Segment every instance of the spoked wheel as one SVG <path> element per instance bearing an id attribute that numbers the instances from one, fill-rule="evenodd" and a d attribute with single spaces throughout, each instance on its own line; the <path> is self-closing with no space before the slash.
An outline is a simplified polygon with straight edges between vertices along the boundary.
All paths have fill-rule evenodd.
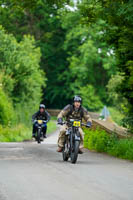
<path id="1" fill-rule="evenodd" d="M 39 129 L 37 133 L 37 142 L 40 143 L 41 143 L 41 138 L 40 140 L 41 134 L 41 130 Z"/>
<path id="2" fill-rule="evenodd" d="M 69 157 L 69 152 L 67 144 L 65 144 L 62 152 L 63 160 L 64 161 L 68 161 Z"/>
<path id="3" fill-rule="evenodd" d="M 77 160 L 78 156 L 79 148 L 80 142 L 78 141 L 74 141 L 73 147 L 71 149 L 71 163 L 75 164 Z"/>

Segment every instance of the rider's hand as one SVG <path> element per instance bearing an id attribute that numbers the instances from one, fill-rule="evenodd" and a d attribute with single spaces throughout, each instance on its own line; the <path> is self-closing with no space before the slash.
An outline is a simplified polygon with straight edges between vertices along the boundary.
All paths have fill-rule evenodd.
<path id="1" fill-rule="evenodd" d="M 58 124 L 62 125 L 63 123 L 63 119 L 62 118 L 58 118 L 57 123 L 58 121 Z"/>
<path id="2" fill-rule="evenodd" d="M 34 123 L 38 122 L 37 121 L 36 118 L 33 122 Z"/>
<path id="3" fill-rule="evenodd" d="M 89 128 L 91 127 L 92 123 L 91 122 L 87 122 L 86 127 Z"/>

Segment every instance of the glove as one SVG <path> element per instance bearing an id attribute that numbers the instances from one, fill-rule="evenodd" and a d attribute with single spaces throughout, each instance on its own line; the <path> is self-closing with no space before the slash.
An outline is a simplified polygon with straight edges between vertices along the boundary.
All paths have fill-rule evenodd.
<path id="1" fill-rule="evenodd" d="M 38 122 L 37 121 L 36 118 L 33 122 L 34 123 Z"/>
<path id="2" fill-rule="evenodd" d="M 62 125 L 63 123 L 63 119 L 62 118 L 58 118 L 57 123 L 58 121 L 58 124 Z"/>
<path id="3" fill-rule="evenodd" d="M 90 128 L 92 124 L 91 122 L 87 122 L 86 127 Z"/>

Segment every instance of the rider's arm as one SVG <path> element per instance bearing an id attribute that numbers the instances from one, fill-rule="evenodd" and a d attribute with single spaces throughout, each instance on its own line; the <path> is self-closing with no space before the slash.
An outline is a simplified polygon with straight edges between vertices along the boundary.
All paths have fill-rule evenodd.
<path id="1" fill-rule="evenodd" d="M 83 117 L 86 122 L 87 122 L 88 126 L 91 126 L 92 122 L 92 120 L 88 112 L 84 107 L 83 109 Z"/>
<path id="2" fill-rule="evenodd" d="M 65 106 L 63 110 L 58 114 L 57 119 L 61 119 L 60 118 L 62 119 L 67 116 L 70 111 L 70 105 L 66 105 L 68 106 Z"/>
<path id="3" fill-rule="evenodd" d="M 38 112 L 37 112 L 33 114 L 32 117 L 32 121 L 33 123 L 36 118 L 37 118 Z"/>
<path id="4" fill-rule="evenodd" d="M 49 121 L 51 117 L 50 118 L 50 114 L 46 111 L 45 110 L 46 114 L 47 122 Z"/>

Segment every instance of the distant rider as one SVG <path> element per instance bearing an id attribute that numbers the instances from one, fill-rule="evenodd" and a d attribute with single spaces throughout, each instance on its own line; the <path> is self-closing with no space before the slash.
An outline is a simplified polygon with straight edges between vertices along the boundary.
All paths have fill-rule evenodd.
<path id="1" fill-rule="evenodd" d="M 64 117 L 66 121 L 69 121 L 71 119 L 75 119 L 82 120 L 82 118 L 87 122 L 87 126 L 90 127 L 91 127 L 92 123 L 92 121 L 89 115 L 87 110 L 80 104 L 82 104 L 82 100 L 80 96 L 74 96 L 73 101 L 73 105 L 67 105 L 59 114 L 57 118 L 58 118 L 58 124 L 62 125 L 63 123 L 63 119 Z M 57 152 L 62 152 L 63 147 L 64 143 L 66 130 L 68 129 L 68 125 L 66 124 L 64 124 L 61 128 L 60 133 L 58 139 L 58 147 Z M 79 153 L 83 153 L 82 148 L 83 150 L 83 131 L 81 127 L 79 129 L 81 141 L 80 142 Z"/>
<path id="2" fill-rule="evenodd" d="M 33 128 L 32 137 L 35 137 L 37 130 L 38 126 L 37 128 L 38 123 L 37 125 L 37 120 L 43 120 L 47 122 L 44 122 L 42 130 L 43 132 L 43 137 L 46 138 L 47 124 L 47 123 L 50 119 L 50 115 L 45 109 L 45 105 L 44 104 L 40 104 L 39 109 L 39 111 L 35 113 L 32 117 L 33 124 Z"/>

